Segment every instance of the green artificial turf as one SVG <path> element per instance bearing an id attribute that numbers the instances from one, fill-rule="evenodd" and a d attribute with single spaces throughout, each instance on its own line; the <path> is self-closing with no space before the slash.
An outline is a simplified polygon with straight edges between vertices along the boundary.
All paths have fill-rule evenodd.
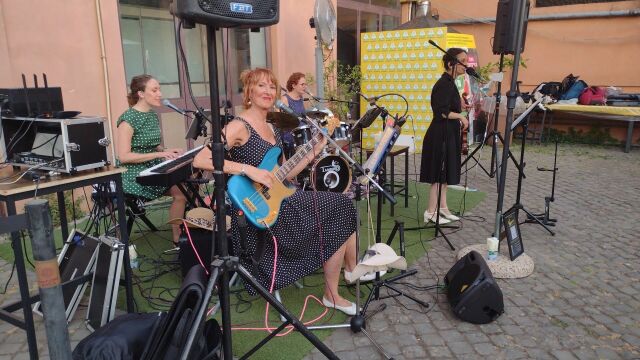
<path id="1" fill-rule="evenodd" d="M 178 292 L 181 282 L 181 276 L 176 254 L 164 253 L 164 250 L 172 248 L 170 227 L 165 224 L 167 220 L 167 206 L 148 211 L 149 218 L 156 224 L 161 224 L 159 232 L 154 233 L 135 229 L 130 241 L 137 246 L 139 268 L 134 271 L 134 294 L 137 310 L 141 312 L 167 310 Z M 395 217 L 390 216 L 389 203 L 383 204 L 381 241 L 386 242 L 396 221 L 402 221 L 406 227 L 423 226 L 423 214 L 428 198 L 428 185 L 410 182 L 409 206 L 405 209 L 403 196 L 397 195 L 398 203 L 395 208 Z M 233 328 L 264 328 L 265 302 L 262 298 L 249 296 L 241 284 L 231 288 L 231 319 Z M 302 359 L 313 347 L 303 336 L 295 331 L 286 336 L 275 338 L 253 355 L 251 359 Z M 318 272 L 301 280 L 302 290 L 292 285 L 280 291 L 284 304 L 294 315 L 299 316 L 307 295 L 313 295 L 321 299 L 323 287 L 322 273 Z M 418 231 L 406 231 L 404 235 L 406 246 L 406 257 L 410 267 L 431 247 L 430 241 L 433 237 L 433 229 Z M 452 190 L 448 191 L 448 202 L 451 211 L 469 210 L 476 206 L 486 195 L 481 192 L 466 192 Z M 232 334 L 234 355 L 239 357 L 245 353 L 266 335 L 267 331 L 234 330 Z M 367 201 L 360 201 L 359 206 L 361 224 L 360 231 L 360 251 L 376 241 L 368 226 Z M 314 324 L 341 324 L 348 320 L 347 316 L 339 312 L 330 312 Z M 304 321 L 315 318 L 326 309 L 313 300 L 310 300 L 303 318 Z M 9 243 L 0 244 L 0 254 L 4 259 L 11 260 L 13 255 Z M 354 299 L 355 288 L 342 286 L 339 293 L 349 299 Z M 270 326 L 277 327 L 280 323 L 277 312 L 270 310 Z M 372 197 L 370 203 L 374 229 L 376 218 L 376 197 Z M 313 333 L 321 339 L 326 338 L 333 330 L 317 330 Z M 119 294 L 119 308 L 124 309 L 124 292 L 121 286 Z M 392 240 L 392 247 L 399 253 L 399 235 Z M 368 293 L 367 287 L 362 286 L 363 297 Z M 447 246 L 441 238 L 437 238 L 444 243 L 437 246 Z M 220 311 L 215 316 L 220 322 Z M 60 238 L 58 228 L 56 237 Z M 422 286 L 430 284 L 415 284 Z M 216 301 L 214 296 L 212 304 Z"/>

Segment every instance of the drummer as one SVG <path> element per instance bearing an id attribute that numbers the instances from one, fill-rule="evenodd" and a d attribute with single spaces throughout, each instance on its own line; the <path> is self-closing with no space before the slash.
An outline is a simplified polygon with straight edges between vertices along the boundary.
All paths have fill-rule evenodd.
<path id="1" fill-rule="evenodd" d="M 307 90 L 307 82 L 304 74 L 300 72 L 295 72 L 287 79 L 286 86 L 287 93 L 282 94 L 281 101 L 299 115 L 304 115 L 306 110 L 304 106 L 304 96 Z M 285 155 L 288 159 L 294 152 L 294 139 L 291 131 L 282 131 L 282 139 Z"/>

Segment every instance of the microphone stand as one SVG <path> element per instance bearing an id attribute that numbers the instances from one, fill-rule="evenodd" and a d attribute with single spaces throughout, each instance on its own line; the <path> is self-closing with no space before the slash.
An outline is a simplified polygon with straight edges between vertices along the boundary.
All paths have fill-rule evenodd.
<path id="1" fill-rule="evenodd" d="M 352 317 L 349 324 L 344 324 L 317 326 L 312 326 L 306 327 L 310 330 L 349 327 L 354 333 L 363 332 L 380 353 L 387 359 L 392 359 L 366 330 L 366 320 L 364 315 L 364 311 L 360 310 L 360 279 L 356 280 L 356 306 L 358 313 Z M 307 116 L 299 116 L 298 118 L 305 123 L 315 129 L 327 139 L 328 143 L 334 146 L 342 157 L 366 177 L 378 190 L 379 194 L 381 194 L 387 199 L 395 205 L 396 201 L 392 194 L 384 190 L 382 186 L 378 184 L 366 170 L 339 146 L 315 121 Z M 356 237 L 356 254 L 359 254 L 359 218 L 358 209 L 356 209 L 357 216 Z"/>

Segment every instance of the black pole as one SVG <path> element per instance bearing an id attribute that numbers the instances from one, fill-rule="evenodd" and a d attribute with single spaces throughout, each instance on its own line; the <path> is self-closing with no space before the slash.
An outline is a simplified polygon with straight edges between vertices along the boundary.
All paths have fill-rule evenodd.
<path id="1" fill-rule="evenodd" d="M 520 155 L 520 164 L 517 186 L 516 200 L 516 204 L 520 204 L 521 197 L 522 181 L 524 173 L 524 169 L 527 163 L 524 161 L 526 141 L 526 135 L 528 131 L 528 124 L 529 120 L 527 115 L 527 117 L 523 122 L 523 127 L 521 148 Z"/>
<path id="2" fill-rule="evenodd" d="M 217 67 L 216 27 L 207 24 L 208 61 L 209 75 L 209 86 L 211 106 L 212 132 L 212 155 L 215 203 L 216 209 L 216 227 L 213 233 L 213 242 L 211 258 L 215 258 L 215 248 L 219 249 L 220 256 L 225 259 L 228 255 L 228 246 L 226 236 L 225 182 L 225 178 L 223 170 L 224 162 L 224 145 L 222 141 L 222 131 L 220 118 Z M 222 315 L 223 347 L 224 359 L 232 359 L 231 319 L 230 314 L 229 275 L 229 271 L 223 271 L 220 278 L 219 287 L 219 297 Z"/>
<path id="3" fill-rule="evenodd" d="M 496 104 L 495 105 L 493 120 L 493 140 L 492 147 L 491 170 L 490 168 L 491 177 L 495 176 L 498 170 L 497 161 L 497 152 L 498 130 L 498 121 L 500 110 L 501 95 L 501 91 L 502 81 L 497 83 L 496 92 L 494 95 Z M 500 54 L 499 67 L 498 71 L 502 73 L 504 66 L 504 54 Z"/>
<path id="4" fill-rule="evenodd" d="M 511 139 L 511 126 L 513 119 L 513 114 L 517 97 L 517 81 L 523 38 L 523 31 L 527 8 L 524 0 L 517 0 L 520 6 L 516 21 L 516 32 L 517 36 L 515 44 L 514 55 L 514 62 L 512 71 L 511 86 L 507 94 L 507 109 L 504 142 L 500 170 L 500 174 L 498 182 L 498 197 L 496 209 L 496 214 L 494 230 L 494 236 L 499 238 L 501 225 L 504 196 L 507 165 L 507 160 L 509 156 L 509 147 Z"/>

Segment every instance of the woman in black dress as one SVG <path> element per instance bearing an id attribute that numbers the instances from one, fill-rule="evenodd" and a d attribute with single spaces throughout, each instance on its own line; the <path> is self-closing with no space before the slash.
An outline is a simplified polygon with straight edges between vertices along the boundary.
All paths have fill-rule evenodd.
<path id="1" fill-rule="evenodd" d="M 465 73 L 465 68 L 461 64 L 467 65 L 467 53 L 461 48 L 449 48 L 443 57 L 445 72 L 433 87 L 431 97 L 431 105 L 433 113 L 433 119 L 423 141 L 421 165 L 420 181 L 432 184 L 440 184 L 442 188 L 440 202 L 440 224 L 460 219 L 449 211 L 446 196 L 448 184 L 454 185 L 459 183 L 460 179 L 461 149 L 461 139 L 460 132 L 468 127 L 468 119 L 462 115 L 461 98 L 455 83 L 455 78 Z M 425 222 L 435 222 L 438 190 L 438 186 L 431 186 L 428 205 L 423 217 Z"/>
<path id="2" fill-rule="evenodd" d="M 348 281 L 356 263 L 356 209 L 344 194 L 326 192 L 298 191 L 282 203 L 276 223 L 269 229 L 268 236 L 260 237 L 256 228 L 248 227 L 247 244 L 250 256 L 255 253 L 259 241 L 264 238 L 265 253 L 255 267 L 249 259 L 241 258 L 241 262 L 263 286 L 269 289 L 271 285 L 274 261 L 278 260 L 273 290 L 282 288 L 323 266 L 325 281 L 323 301 L 325 306 L 338 309 L 349 315 L 356 315 L 356 305 L 338 294 L 338 285 L 343 262 L 345 267 L 345 277 Z M 243 84 L 243 103 L 245 110 L 224 128 L 227 152 L 223 170 L 226 174 L 246 176 L 255 182 L 270 187 L 276 180 L 272 173 L 258 167 L 268 150 L 282 146 L 280 131 L 266 121 L 267 113 L 272 110 L 280 88 L 274 74 L 268 69 L 246 70 L 241 76 Z M 292 180 L 320 152 L 326 141 L 321 141 L 286 177 Z M 194 159 L 193 166 L 203 169 L 213 170 L 210 150 L 206 147 Z M 239 254 L 240 236 L 237 224 L 237 209 L 232 210 L 232 237 L 235 253 Z M 271 234 L 277 241 L 277 260 L 275 256 L 276 251 Z M 249 293 L 253 293 L 254 289 L 248 288 Z"/>

